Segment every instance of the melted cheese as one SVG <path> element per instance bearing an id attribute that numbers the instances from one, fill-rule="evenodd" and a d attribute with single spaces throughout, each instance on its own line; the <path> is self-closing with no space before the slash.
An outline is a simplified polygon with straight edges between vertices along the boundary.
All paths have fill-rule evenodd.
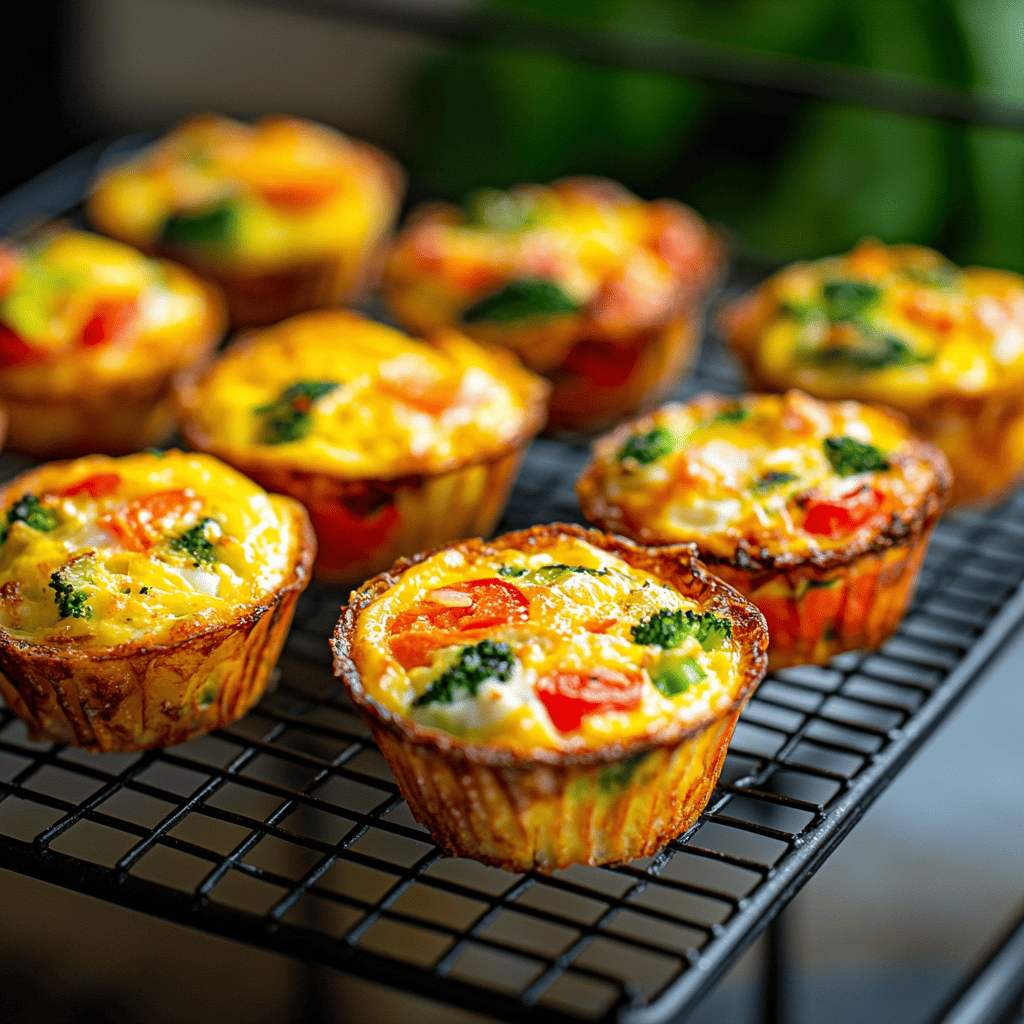
<path id="1" fill-rule="evenodd" d="M 819 397 L 878 401 L 914 411 L 938 397 L 950 394 L 976 395 L 1007 388 L 1018 389 L 1024 381 L 1024 277 L 1008 272 L 975 268 L 960 270 L 929 249 L 910 245 L 886 246 L 867 239 L 847 255 L 788 267 L 764 283 L 757 292 L 762 304 L 755 318 L 739 317 L 734 328 L 738 345 L 749 350 L 760 374 L 776 388 L 799 387 Z M 914 361 L 878 368 L 818 358 L 823 348 L 845 340 L 862 345 L 866 329 L 876 336 L 889 335 L 903 342 L 915 356 Z M 876 286 L 882 295 L 858 319 L 834 327 L 815 313 L 824 285 L 829 282 L 859 282 Z"/>
<path id="2" fill-rule="evenodd" d="M 934 470 L 920 459 L 902 457 L 914 439 L 889 413 L 853 402 L 826 404 L 793 390 L 784 396 L 745 396 L 734 405 L 742 419 L 719 417 L 715 406 L 699 401 L 685 405 L 668 405 L 632 427 L 640 436 L 657 427 L 668 431 L 674 439 L 674 449 L 648 465 L 621 456 L 624 437 L 622 430 L 597 442 L 590 478 L 608 502 L 620 510 L 631 530 L 666 543 L 690 541 L 727 558 L 742 537 L 775 554 L 786 552 L 800 553 L 844 546 L 851 541 L 851 531 L 835 536 L 808 533 L 802 527 L 806 497 L 834 502 L 868 485 L 883 495 L 879 513 L 869 521 L 872 531 L 895 509 L 901 510 L 919 503 L 933 482 Z M 823 446 L 826 437 L 843 436 L 876 446 L 891 464 L 889 471 L 841 476 L 833 469 Z M 785 474 L 779 483 L 770 484 L 774 474 Z"/>
<path id="3" fill-rule="evenodd" d="M 105 229 L 142 246 L 157 243 L 166 220 L 172 215 L 193 213 L 223 202 L 231 205 L 231 229 L 213 246 L 202 246 L 203 257 L 235 266 L 276 267 L 359 248 L 391 221 L 394 205 L 393 186 L 381 168 L 383 158 L 328 128 L 295 118 L 269 117 L 251 126 L 212 115 L 190 118 L 144 152 L 102 174 L 94 188 L 90 206 Z"/>
<path id="4" fill-rule="evenodd" d="M 694 659 L 707 676 L 678 696 L 666 697 L 651 682 L 650 672 L 666 654 L 660 647 L 638 644 L 632 640 L 632 628 L 662 609 L 701 611 L 697 603 L 647 572 L 631 567 L 619 557 L 575 538 L 564 538 L 524 552 L 512 549 L 469 557 L 456 550 L 445 550 L 406 571 L 395 585 L 362 611 L 357 625 L 357 660 L 368 693 L 391 711 L 427 726 L 449 732 L 467 741 L 508 747 L 523 755 L 538 749 L 577 751 L 654 735 L 681 719 L 698 719 L 709 712 L 720 713 L 734 700 L 741 655 L 732 640 L 708 651 L 690 635 L 670 656 Z M 602 574 L 569 573 L 548 583 L 523 583 L 524 577 L 505 577 L 505 582 L 519 586 L 530 605 L 527 620 L 493 628 L 490 639 L 510 645 L 515 661 L 510 680 L 485 682 L 475 697 L 417 708 L 412 702 L 454 662 L 462 646 L 440 647 L 427 666 L 404 670 L 389 647 L 394 617 L 445 587 L 473 580 L 497 578 L 501 566 L 534 570 L 555 564 L 588 567 Z M 563 733 L 554 726 L 535 686 L 554 672 L 586 672 L 597 668 L 641 675 L 641 700 L 634 710 L 599 712 L 585 715 L 579 728 Z"/>
<path id="5" fill-rule="evenodd" d="M 173 451 L 161 455 L 143 454 L 114 459 L 98 456 L 47 466 L 31 475 L 31 489 L 56 522 L 52 529 L 41 530 L 19 521 L 12 522 L 0 553 L 0 623 L 15 639 L 103 648 L 146 638 L 156 642 L 202 626 L 228 621 L 241 608 L 272 596 L 292 571 L 299 541 L 294 516 L 281 498 L 268 494 L 240 474 L 211 457 Z M 168 490 L 182 490 L 195 499 L 184 512 L 173 511 L 151 522 L 157 538 L 149 550 L 133 550 L 101 523 L 104 516 L 124 508 L 130 501 Z M 70 583 L 83 594 L 87 615 L 61 617 L 51 574 L 65 570 Z M 174 539 L 206 520 L 213 558 L 198 560 L 173 544 Z M 112 493 L 91 497 L 87 492 L 62 497 L 60 492 L 98 474 L 117 474 L 121 479 Z M 24 492 L 17 486 L 9 492 L 8 509 Z"/>
<path id="6" fill-rule="evenodd" d="M 521 431 L 540 383 L 502 354 L 491 353 L 463 337 L 449 333 L 432 346 L 346 311 L 322 311 L 300 315 L 250 337 L 247 343 L 233 348 L 203 377 L 189 403 L 189 413 L 220 451 L 278 459 L 294 466 L 354 477 L 440 469 L 461 460 L 499 450 Z M 297 381 L 335 381 L 339 387 L 312 404 L 310 431 L 302 439 L 268 445 L 265 408 Z"/>

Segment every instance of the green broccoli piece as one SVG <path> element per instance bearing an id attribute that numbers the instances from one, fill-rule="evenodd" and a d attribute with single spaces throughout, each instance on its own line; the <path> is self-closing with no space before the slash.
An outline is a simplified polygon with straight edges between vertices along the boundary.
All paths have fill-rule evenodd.
<path id="1" fill-rule="evenodd" d="M 460 651 L 456 663 L 435 679 L 413 703 L 414 708 L 437 703 L 448 704 L 465 697 L 475 697 L 483 683 L 491 678 L 506 683 L 511 676 L 515 661 L 510 646 L 502 642 L 497 643 L 486 639 L 474 645 L 465 647 Z"/>
<path id="2" fill-rule="evenodd" d="M 675 449 L 676 439 L 670 430 L 662 426 L 658 426 L 644 434 L 633 434 L 626 442 L 618 453 L 617 461 L 621 463 L 628 459 L 632 459 L 640 464 L 650 464 L 668 455 Z"/>
<path id="3" fill-rule="evenodd" d="M 465 323 L 492 322 L 499 323 L 512 322 L 534 317 L 566 315 L 576 313 L 581 307 L 561 287 L 552 281 L 541 279 L 526 279 L 511 282 L 500 290 L 481 299 L 463 312 L 462 319 Z"/>
<path id="4" fill-rule="evenodd" d="M 219 531 L 220 525 L 214 518 L 207 517 L 178 537 L 171 540 L 170 546 L 173 550 L 183 553 L 194 560 L 196 566 L 200 563 L 211 563 L 216 560 L 216 555 L 214 545 L 208 537 L 209 527 L 214 525 Z"/>
<path id="5" fill-rule="evenodd" d="M 502 577 L 508 577 L 515 578 L 523 576 L 530 572 L 529 568 L 518 566 L 506 565 L 498 568 L 498 575 Z"/>
<path id="6" fill-rule="evenodd" d="M 822 364 L 840 363 L 862 369 L 880 370 L 895 366 L 908 366 L 932 361 L 933 355 L 918 353 L 901 339 L 891 334 L 873 333 L 862 325 L 860 343 L 853 345 L 828 345 L 810 352 L 813 361 Z"/>
<path id="7" fill-rule="evenodd" d="M 707 678 L 707 673 L 693 657 L 680 659 L 669 657 L 657 665 L 650 673 L 653 685 L 666 697 L 673 698 L 686 692 L 690 687 L 699 683 Z"/>
<path id="8" fill-rule="evenodd" d="M 866 472 L 878 472 L 890 469 L 890 464 L 877 447 L 848 436 L 829 436 L 823 443 L 824 452 L 835 472 L 844 477 Z"/>
<path id="9" fill-rule="evenodd" d="M 0 545 L 6 541 L 10 527 L 15 522 L 23 522 L 31 528 L 41 532 L 47 532 L 55 528 L 57 524 L 57 518 L 55 513 L 42 505 L 38 497 L 32 494 L 25 494 L 6 512 L 6 520 L 0 531 Z"/>
<path id="10" fill-rule="evenodd" d="M 881 290 L 876 286 L 867 282 L 842 280 L 825 282 L 822 289 L 825 314 L 831 322 L 849 321 L 863 313 L 881 297 Z"/>
<path id="11" fill-rule="evenodd" d="M 228 200 L 217 205 L 187 213 L 175 214 L 168 217 L 163 226 L 160 239 L 162 243 L 171 245 L 200 246 L 215 244 L 226 241 L 234 226 L 237 212 L 233 203 Z"/>
<path id="12" fill-rule="evenodd" d="M 766 495 L 781 486 L 797 479 L 797 475 L 783 471 L 769 470 L 756 479 L 751 486 L 751 491 L 756 495 Z"/>
<path id="13" fill-rule="evenodd" d="M 721 410 L 711 421 L 711 424 L 721 424 L 738 423 L 743 421 L 750 415 L 749 411 L 738 405 Z"/>
<path id="14" fill-rule="evenodd" d="M 572 574 L 583 574 L 595 577 L 608 576 L 610 572 L 606 569 L 597 569 L 576 565 L 569 565 L 556 563 L 527 572 L 528 578 L 525 582 L 547 585 L 551 585 L 562 582 Z"/>
<path id="15" fill-rule="evenodd" d="M 632 638 L 635 643 L 647 646 L 658 646 L 669 649 L 680 646 L 691 635 L 695 637 L 705 651 L 709 651 L 720 646 L 723 642 L 732 638 L 732 623 L 709 612 L 695 613 L 691 611 L 660 609 L 648 618 L 632 627 Z"/>
<path id="16" fill-rule="evenodd" d="M 315 403 L 341 386 L 337 381 L 301 381 L 289 386 L 276 401 L 254 408 L 254 414 L 265 417 L 263 442 L 269 444 L 278 444 L 300 440 L 310 433 L 313 423 L 310 411 Z"/>
<path id="17" fill-rule="evenodd" d="M 66 566 L 51 573 L 49 587 L 55 591 L 55 601 L 61 619 L 71 617 L 88 619 L 92 618 L 92 609 L 87 605 L 88 595 L 84 589 L 76 587 L 72 566 Z"/>

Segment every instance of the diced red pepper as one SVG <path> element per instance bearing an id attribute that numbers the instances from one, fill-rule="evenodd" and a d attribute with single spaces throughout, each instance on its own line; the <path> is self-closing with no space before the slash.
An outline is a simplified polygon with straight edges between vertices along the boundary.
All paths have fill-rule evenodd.
<path id="1" fill-rule="evenodd" d="M 94 499 L 108 496 L 116 492 L 122 481 L 121 475 L 114 473 L 100 473 L 83 479 L 52 492 L 59 497 L 72 497 L 80 495 L 87 495 Z"/>
<path id="2" fill-rule="evenodd" d="M 480 639 L 495 628 L 513 623 L 526 621 L 529 615 L 529 601 L 517 587 L 497 577 L 463 582 L 444 587 L 445 591 L 466 595 L 472 603 L 456 608 L 427 598 L 396 616 L 390 625 L 392 653 L 405 668 L 428 663 L 430 654 L 438 648 Z"/>
<path id="3" fill-rule="evenodd" d="M 579 728 L 584 717 L 607 711 L 629 712 L 639 706 L 642 692 L 642 677 L 638 674 L 628 674 L 613 669 L 598 667 L 586 672 L 557 672 L 540 680 L 537 685 L 537 694 L 547 710 L 552 722 L 560 732 L 570 732 Z"/>
<path id="4" fill-rule="evenodd" d="M 128 329 L 138 310 L 138 303 L 136 299 L 120 300 L 107 299 L 99 301 L 96 306 L 93 315 L 87 322 L 82 331 L 80 342 L 83 346 L 90 347 L 112 341 Z"/>
<path id="5" fill-rule="evenodd" d="M 365 558 L 393 536 L 400 522 L 400 515 L 395 501 L 388 501 L 376 508 L 367 510 L 364 514 L 356 514 L 342 502 L 333 501 L 308 505 L 311 520 L 318 539 L 318 562 L 327 569 L 342 570 Z"/>
<path id="6" fill-rule="evenodd" d="M 160 524 L 169 517 L 179 518 L 191 512 L 199 512 L 204 502 L 190 490 L 165 490 L 131 500 L 116 510 L 99 518 L 96 524 L 112 533 L 128 550 L 140 552 L 150 549 L 165 535 Z"/>
<path id="7" fill-rule="evenodd" d="M 258 183 L 256 187 L 267 202 L 281 209 L 296 213 L 310 212 L 325 202 L 339 190 L 341 181 L 338 176 L 285 181 Z"/>
<path id="8" fill-rule="evenodd" d="M 572 348 L 562 365 L 563 369 L 572 372 L 599 387 L 617 387 L 625 383 L 633 372 L 639 359 L 640 349 L 636 347 L 627 348 L 604 342 L 581 341 Z"/>
<path id="9" fill-rule="evenodd" d="M 5 325 L 0 324 L 0 369 L 7 368 L 39 357 L 40 351 L 27 343 L 16 333 Z"/>
<path id="10" fill-rule="evenodd" d="M 809 533 L 835 539 L 863 524 L 877 512 L 884 499 L 883 495 L 877 489 L 865 486 L 841 498 L 833 500 L 822 500 L 812 497 L 808 499 L 806 506 L 806 516 L 803 523 L 803 529 Z"/>

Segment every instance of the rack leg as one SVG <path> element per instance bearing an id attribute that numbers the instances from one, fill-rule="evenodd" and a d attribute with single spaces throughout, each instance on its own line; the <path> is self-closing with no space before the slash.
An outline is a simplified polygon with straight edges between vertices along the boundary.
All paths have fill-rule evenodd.
<path id="1" fill-rule="evenodd" d="M 786 1011 L 787 989 L 784 915 L 779 915 L 772 920 L 766 929 L 764 949 L 764 964 L 761 1017 L 763 1024 L 785 1024 L 787 1017 Z"/>

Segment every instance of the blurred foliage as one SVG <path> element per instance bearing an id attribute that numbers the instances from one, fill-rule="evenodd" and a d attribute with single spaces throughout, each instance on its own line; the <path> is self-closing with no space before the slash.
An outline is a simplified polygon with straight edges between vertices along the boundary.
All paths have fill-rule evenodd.
<path id="1" fill-rule="evenodd" d="M 651 74 L 594 67 L 559 58 L 468 45 L 449 51 L 422 70 L 412 90 L 414 135 L 406 155 L 415 177 L 436 192 L 456 198 L 476 188 L 552 179 L 566 174 L 595 173 L 619 179 L 643 196 L 677 195 L 729 230 L 740 252 L 780 260 L 844 250 L 863 235 L 933 243 L 954 257 L 1024 270 L 1024 136 L 948 125 L 911 117 Z M 601 29 L 668 34 L 764 52 L 825 60 L 969 88 L 982 86 L 1009 98 L 1024 98 L 1024 56 L 1019 47 L 1021 15 L 1018 0 L 860 0 L 592 0 L 500 0 L 497 5 L 521 14 Z"/>

